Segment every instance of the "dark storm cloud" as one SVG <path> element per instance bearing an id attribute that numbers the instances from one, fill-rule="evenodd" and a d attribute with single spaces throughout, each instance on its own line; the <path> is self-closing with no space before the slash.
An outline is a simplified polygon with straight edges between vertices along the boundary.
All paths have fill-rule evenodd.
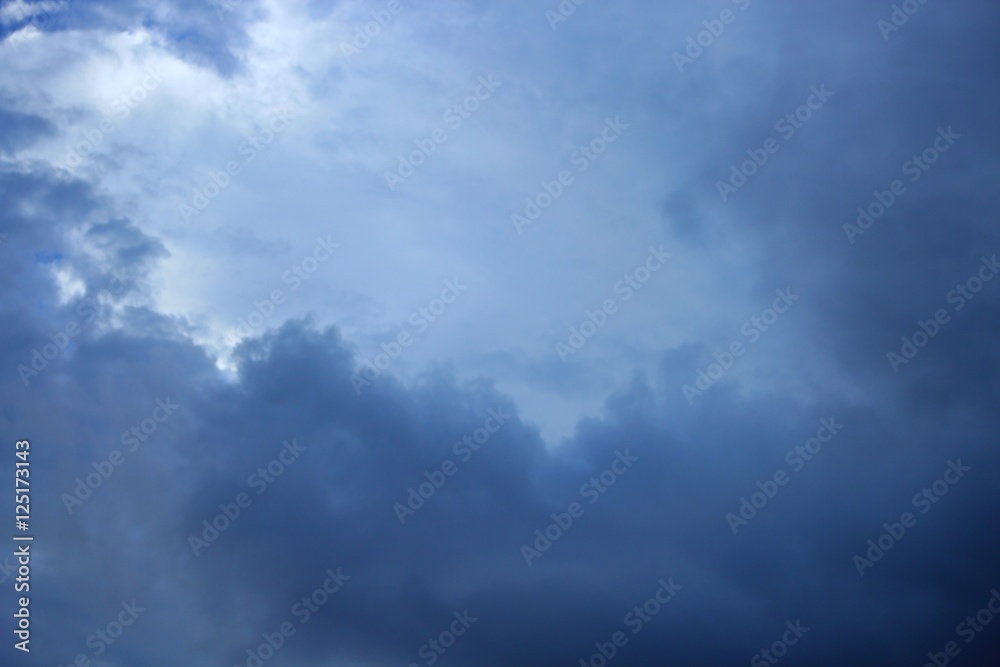
<path id="1" fill-rule="evenodd" d="M 215 620 L 215 631 L 198 653 L 241 662 L 240 628 L 271 632 L 287 619 L 299 627 L 282 656 L 379 656 L 390 662 L 416 661 L 417 648 L 445 628 L 452 611 L 467 609 L 479 620 L 449 654 L 449 660 L 485 665 L 550 664 L 589 652 L 622 626 L 625 613 L 654 594 L 661 576 L 684 586 L 665 611 L 629 643 L 628 665 L 670 655 L 678 664 L 730 663 L 750 656 L 788 621 L 800 618 L 811 629 L 795 660 L 803 664 L 882 664 L 913 650 L 915 637 L 945 629 L 964 609 L 926 573 L 953 566 L 950 551 L 969 538 L 949 516 L 987 527 L 996 515 L 982 506 L 996 465 L 973 447 L 961 447 L 975 470 L 867 577 L 859 578 L 850 559 L 946 467 L 944 458 L 886 469 L 886 463 L 934 440 L 917 423 L 907 428 L 870 410 L 837 405 L 792 413 L 777 400 L 743 404 L 721 388 L 693 415 L 683 402 L 660 396 L 642 381 L 610 400 L 608 418 L 584 422 L 571 446 L 556 455 L 544 455 L 537 437 L 488 386 L 459 388 L 446 378 L 433 378 L 411 392 L 387 382 L 358 398 L 349 387 L 350 357 L 333 335 L 289 324 L 245 360 L 245 383 L 197 396 L 177 385 L 168 390 L 200 424 L 178 436 L 157 437 L 155 447 L 175 447 L 184 457 L 169 478 L 129 471 L 79 512 L 83 526 L 118 516 L 124 536 L 138 532 L 169 577 L 185 582 L 166 593 L 130 578 L 119 545 L 96 547 L 107 562 L 79 566 L 117 581 L 121 598 L 130 586 L 154 597 L 149 606 L 162 614 L 174 605 L 193 604 Z M 414 515 L 401 526 L 391 506 L 452 454 L 451 443 L 472 431 L 494 405 L 511 413 L 511 420 Z M 813 435 L 823 417 L 844 423 L 844 430 L 734 537 L 723 518 L 784 464 L 784 453 Z M 518 548 L 575 499 L 587 509 L 572 528 L 528 568 Z M 301 627 L 291 611 L 295 602 L 321 584 L 326 569 L 339 567 L 351 578 L 320 614 Z M 242 490 L 254 500 L 196 559 L 187 539 Z M 294 439 L 306 449 L 260 496 L 247 485 L 247 475 L 277 456 L 283 440 Z M 988 575 L 994 539 L 966 546 L 964 590 L 973 598 L 991 587 Z M 639 461 L 590 506 L 578 489 L 626 449 Z M 149 353 L 134 343 L 116 348 L 138 374 L 170 381 Z M 104 357 L 86 369 L 96 380 L 122 371 Z M 189 372 L 199 365 L 197 355 L 182 355 L 161 349 Z M 168 507 L 123 510 L 143 497 Z M 152 643 L 163 635 L 149 626 L 134 631 Z M 906 591 L 907 599 L 873 595 L 886 588 Z M 912 599 L 925 600 L 920 619 L 911 615 Z M 967 440 L 980 441 L 987 433 L 968 427 Z M 903 639 L 886 638 L 887 627 L 905 631 Z M 715 412 L 728 415 L 725 422 L 706 418 Z M 151 385 L 130 393 L 155 394 Z M 724 631 L 726 647 L 714 641 Z"/>
<path id="2" fill-rule="evenodd" d="M 810 631 L 797 652 L 798 664 L 885 664 L 913 649 L 916 638 L 951 626 L 964 610 L 926 572 L 948 564 L 965 531 L 950 515 L 984 527 L 996 518 L 983 508 L 992 467 L 982 450 L 973 459 L 976 473 L 921 525 L 868 578 L 860 579 L 850 557 L 945 466 L 937 455 L 905 471 L 885 463 L 929 443 L 923 428 L 850 406 L 832 405 L 792 412 L 779 401 L 741 402 L 724 387 L 716 387 L 693 414 L 679 396 L 662 396 L 642 381 L 610 399 L 608 418 L 583 422 L 573 443 L 556 454 L 544 454 L 538 437 L 488 385 L 462 388 L 439 376 L 410 391 L 387 380 L 358 398 L 350 388 L 351 356 L 334 334 L 291 325 L 244 348 L 242 382 L 230 387 L 213 382 L 210 362 L 190 345 L 116 336 L 83 343 L 67 367 L 74 390 L 46 408 L 61 415 L 56 426 L 29 412 L 7 424 L 14 431 L 30 428 L 36 440 L 52 442 L 52 453 L 40 454 L 42 515 L 56 529 L 47 536 L 53 554 L 76 554 L 49 565 L 58 595 L 39 595 L 38 608 L 66 609 L 47 616 L 65 642 L 50 642 L 52 660 L 68 660 L 123 601 L 135 598 L 150 611 L 129 633 L 130 664 L 157 664 L 165 658 L 240 663 L 262 633 L 292 619 L 293 604 L 322 583 L 326 569 L 341 567 L 350 578 L 323 610 L 288 641 L 281 659 L 341 656 L 398 663 L 416 660 L 419 647 L 446 628 L 452 612 L 468 608 L 478 621 L 447 655 L 449 660 L 484 665 L 573 663 L 621 628 L 628 611 L 654 594 L 662 576 L 685 587 L 622 652 L 623 664 L 649 664 L 670 655 L 677 664 L 736 663 L 777 637 L 785 621 L 801 618 Z M 153 407 L 154 397 L 168 395 L 183 408 L 74 515 L 67 516 L 58 498 Z M 785 451 L 806 440 L 829 411 L 845 424 L 845 431 L 736 537 L 722 517 L 782 464 Z M 401 526 L 391 508 L 451 453 L 451 443 L 475 429 L 491 406 L 508 410 L 512 418 L 418 513 Z M 640 460 L 539 559 L 527 567 L 518 549 L 579 495 L 579 486 L 608 465 L 622 448 Z M 278 455 L 282 440 L 295 438 L 307 450 L 196 559 L 187 538 L 247 486 L 246 476 Z M 962 602 L 987 592 L 995 539 L 966 546 Z M 986 430 L 969 425 L 957 456 L 988 436 Z M 191 639 L 182 650 L 163 634 L 164 623 Z M 924 599 L 923 615 L 913 619 L 911 599 Z M 193 627 L 199 617 L 211 623 L 211 633 Z M 895 589 L 906 590 L 908 599 L 894 601 Z"/>
<path id="3" fill-rule="evenodd" d="M 991 182 L 997 171 L 995 117 L 1000 100 L 995 92 L 995 73 L 990 64 L 1000 55 L 986 31 L 997 19 L 996 9 L 983 3 L 962 3 L 967 21 L 945 20 L 929 5 L 887 43 L 867 22 L 844 25 L 838 60 L 824 59 L 821 52 L 834 41 L 815 15 L 800 17 L 798 38 L 771 78 L 762 66 L 763 93 L 743 111 L 712 125 L 709 133 L 726 138 L 700 160 L 697 174 L 667 208 L 667 218 L 680 228 L 709 219 L 729 219 L 726 234 L 746 238 L 762 251 L 761 274 L 755 279 L 763 296 L 779 285 L 794 285 L 805 294 L 801 306 L 809 337 L 831 349 L 844 369 L 878 387 L 903 391 L 912 382 L 924 387 L 949 387 L 933 394 L 938 405 L 957 393 L 965 400 L 991 404 L 997 390 L 989 373 L 954 373 L 982 363 L 991 368 L 997 359 L 991 345 L 983 345 L 977 329 L 993 316 L 1000 293 L 989 285 L 960 314 L 945 300 L 951 289 L 975 275 L 983 257 L 991 258 L 1000 247 Z M 834 95 L 725 203 L 712 185 L 729 177 L 732 165 L 748 159 L 745 150 L 758 150 L 766 136 L 779 137 L 772 124 L 800 105 L 810 85 L 826 83 Z M 946 308 L 954 319 L 901 377 L 886 376 L 885 354 L 939 308 Z M 856 225 L 859 207 L 867 208 L 898 179 L 907 189 L 867 231 L 845 233 L 845 225 Z M 913 161 L 944 134 L 960 135 L 933 165 L 919 166 Z M 800 43 L 803 35 L 818 36 L 816 46 Z"/>
<path id="4" fill-rule="evenodd" d="M 930 4 L 886 44 L 873 24 L 884 8 L 863 4 L 817 10 L 759 7 L 743 38 L 783 34 L 790 43 L 776 72 L 749 63 L 764 89 L 746 113 L 692 122 L 692 133 L 715 138 L 700 154 L 690 148 L 691 178 L 667 196 L 667 216 L 693 243 L 710 244 L 714 233 L 743 237 L 761 253 L 753 284 L 764 309 L 774 289 L 791 285 L 803 294 L 794 311 L 746 354 L 780 369 L 798 365 L 809 392 L 743 392 L 737 375 L 724 377 L 690 405 L 680 390 L 720 347 L 696 342 L 663 354 L 659 370 L 608 394 L 605 417 L 580 421 L 574 436 L 552 451 L 491 382 L 459 383 L 445 371 L 431 371 L 411 388 L 387 376 L 358 396 L 349 381 L 359 362 L 337 331 L 297 320 L 238 348 L 239 380 L 224 382 L 206 353 L 183 336 L 186 324 L 158 314 L 147 304 L 149 273 L 166 252 L 163 243 L 111 213 L 88 186 L 39 170 L 0 169 L 2 348 L 3 431 L 36 442 L 39 591 L 34 599 L 41 662 L 66 665 L 79 653 L 95 656 L 85 640 L 134 598 L 146 611 L 112 649 L 118 665 L 238 664 L 285 620 L 297 630 L 270 664 L 314 664 L 340 659 L 364 665 L 423 663 L 418 651 L 466 609 L 477 619 L 440 662 L 481 666 L 578 664 L 620 630 L 629 638 L 611 664 L 744 664 L 799 619 L 809 629 L 782 665 L 916 665 L 955 637 L 954 626 L 986 604 L 997 579 L 997 354 L 994 347 L 1000 279 L 956 312 L 945 295 L 998 250 L 991 175 L 996 174 L 991 36 L 985 32 L 997 16 L 985 3 L 965 2 L 962 23 L 940 17 L 952 9 Z M 107 281 L 106 265 L 137 274 L 121 330 L 103 334 L 120 301 L 109 303 L 61 356 L 25 388 L 15 368 Z M 713 182 L 772 132 L 774 122 L 825 81 L 836 94 L 729 202 L 721 202 Z M 900 165 L 950 124 L 963 138 L 853 245 L 841 227 L 900 173 Z M 160 399 L 179 405 L 71 515 L 63 498 L 154 412 Z M 884 356 L 940 307 L 953 318 L 897 375 Z M 853 560 L 908 510 L 917 524 L 861 577 Z M 401 526 L 395 507 L 449 458 L 458 471 Z M 520 549 L 576 501 L 584 514 L 529 566 Z M 292 609 L 337 567 L 350 578 L 305 625 Z M 242 492 L 253 502 L 196 556 L 189 540 Z M 726 518 L 780 471 L 790 480 L 734 534 Z M 912 499 L 959 459 L 972 469 L 923 515 Z M 630 611 L 656 594 L 661 577 L 683 587 L 637 634 Z M 462 462 L 453 444 L 482 426 L 491 409 L 510 416 L 479 450 Z M 844 427 L 798 470 L 785 458 L 817 433 L 823 419 Z M 286 440 L 305 447 L 259 494 L 249 477 L 279 456 Z M 636 459 L 605 492 L 585 496 L 580 489 L 626 451 Z M 999 645 L 995 625 L 962 649 L 961 664 L 981 664 Z M 60 306 L 52 263 L 82 275 L 86 291 Z M 861 388 L 851 393 L 807 372 L 822 359 Z M 840 44 L 846 61 L 825 57 L 821 49 Z M 0 129 L 0 144 L 21 133 L 15 124 Z M 97 259 L 67 240 L 76 232 Z"/>

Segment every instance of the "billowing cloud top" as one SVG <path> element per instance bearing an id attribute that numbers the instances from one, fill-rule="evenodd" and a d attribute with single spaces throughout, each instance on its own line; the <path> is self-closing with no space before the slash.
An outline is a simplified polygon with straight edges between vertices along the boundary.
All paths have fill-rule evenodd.
<path id="1" fill-rule="evenodd" d="M 987 665 L 1000 651 L 998 372 L 997 78 L 999 6 L 986 0 L 869 2 L 484 3 L 268 1 L 13 2 L 0 4 L 0 421 L 5 438 L 0 470 L 31 513 L 0 558 L 6 665 L 307 667 L 633 665 Z"/>

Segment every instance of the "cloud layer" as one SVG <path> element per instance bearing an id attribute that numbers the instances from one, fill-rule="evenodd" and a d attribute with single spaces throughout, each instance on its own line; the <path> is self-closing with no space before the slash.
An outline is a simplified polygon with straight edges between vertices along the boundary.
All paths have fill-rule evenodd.
<path id="1" fill-rule="evenodd" d="M 954 664 L 984 665 L 1000 645 L 990 601 L 997 591 L 997 319 L 1000 240 L 995 219 L 997 9 L 991 2 L 779 5 L 745 0 L 712 4 L 437 4 L 399 3 L 7 3 L 0 11 L 0 354 L 3 433 L 32 442 L 32 655 L 3 646 L 13 664 L 320 666 L 664 664 L 915 665 L 950 650 Z M 10 556 L 0 571 L 6 591 L 17 574 Z M 2 471 L 14 475 L 13 444 Z"/>

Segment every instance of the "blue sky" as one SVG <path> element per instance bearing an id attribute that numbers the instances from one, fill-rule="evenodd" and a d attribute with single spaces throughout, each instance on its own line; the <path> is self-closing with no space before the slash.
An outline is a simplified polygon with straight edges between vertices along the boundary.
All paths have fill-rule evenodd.
<path id="1" fill-rule="evenodd" d="M 997 627 L 960 625 L 986 606 L 999 582 L 996 564 L 997 261 L 996 8 L 992 2 L 640 2 L 217 1 L 15 2 L 0 3 L 0 258 L 4 470 L 13 475 L 15 440 L 32 441 L 36 532 L 31 656 L 4 646 L 14 664 L 205 665 L 339 666 L 625 664 L 923 664 L 955 641 L 954 664 L 979 665 L 998 648 Z M 89 640 L 133 602 L 144 609 L 113 643 Z"/>

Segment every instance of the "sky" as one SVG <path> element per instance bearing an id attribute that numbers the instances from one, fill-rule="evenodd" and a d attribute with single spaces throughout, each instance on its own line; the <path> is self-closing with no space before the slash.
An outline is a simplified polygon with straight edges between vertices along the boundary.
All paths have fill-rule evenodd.
<path id="1" fill-rule="evenodd" d="M 30 529 L 30 577 L 18 572 L 20 540 L 0 550 L 0 591 L 6 619 L 2 664 L 90 667 L 202 666 L 295 667 L 762 665 L 985 665 L 1000 652 L 998 325 L 1000 256 L 997 4 L 988 0 L 793 3 L 759 0 L 684 2 L 345 0 L 0 1 L 0 468 L 6 480 L 30 469 Z M 30 644 L 15 633 L 30 610 Z"/>

